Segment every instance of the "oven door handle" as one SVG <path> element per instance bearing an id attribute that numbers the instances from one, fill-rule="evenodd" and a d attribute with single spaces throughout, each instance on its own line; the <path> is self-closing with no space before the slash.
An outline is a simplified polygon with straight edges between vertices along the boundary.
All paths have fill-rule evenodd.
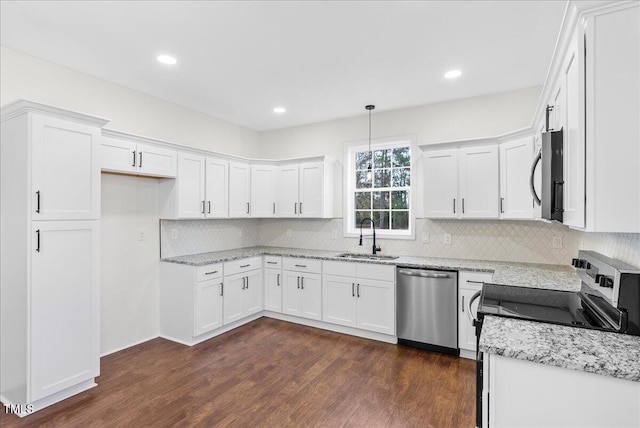
<path id="1" fill-rule="evenodd" d="M 476 312 L 476 316 L 474 317 L 472 313 L 472 305 L 474 301 L 480 297 L 481 293 L 482 290 L 478 290 L 469 300 L 468 305 L 467 315 L 469 320 L 470 325 L 475 325 L 475 322 L 477 322 L 477 310 Z"/>

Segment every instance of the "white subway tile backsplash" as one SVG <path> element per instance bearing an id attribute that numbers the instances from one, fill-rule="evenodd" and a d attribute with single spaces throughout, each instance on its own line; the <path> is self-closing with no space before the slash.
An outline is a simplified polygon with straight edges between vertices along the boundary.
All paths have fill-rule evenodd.
<path id="1" fill-rule="evenodd" d="M 636 266 L 640 266 L 640 234 L 587 233 L 573 230 L 561 224 L 538 221 L 474 220 L 440 220 L 418 219 L 416 223 L 416 240 L 378 239 L 383 254 L 420 256 L 556 264 L 568 264 L 580 248 L 597 251 Z M 371 236 L 365 237 L 362 247 L 358 245 L 358 238 L 343 238 L 343 219 L 227 219 L 221 220 L 161 221 L 161 234 L 162 256 L 167 257 L 260 245 L 271 246 L 357 252 L 370 252 Z M 561 238 L 563 248 L 553 248 L 553 237 Z M 444 234 L 451 234 L 451 244 L 444 244 Z M 171 230 L 176 229 L 177 239 L 171 239 Z M 429 237 L 428 242 L 422 242 L 425 232 Z M 332 238 L 333 231 L 337 231 L 337 239 Z"/>

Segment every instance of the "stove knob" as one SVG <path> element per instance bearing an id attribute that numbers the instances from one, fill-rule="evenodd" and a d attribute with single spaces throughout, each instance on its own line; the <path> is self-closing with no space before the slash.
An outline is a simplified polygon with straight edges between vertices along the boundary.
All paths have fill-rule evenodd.
<path id="1" fill-rule="evenodd" d="M 597 281 L 600 287 L 609 288 L 613 288 L 613 280 L 609 277 L 605 275 L 598 275 L 599 277 Z"/>
<path id="2" fill-rule="evenodd" d="M 596 283 L 600 285 L 601 279 L 606 275 L 600 274 L 596 274 L 594 279 Z"/>
<path id="3" fill-rule="evenodd" d="M 573 258 L 571 263 L 573 267 L 579 267 L 579 259 L 575 258 Z"/>

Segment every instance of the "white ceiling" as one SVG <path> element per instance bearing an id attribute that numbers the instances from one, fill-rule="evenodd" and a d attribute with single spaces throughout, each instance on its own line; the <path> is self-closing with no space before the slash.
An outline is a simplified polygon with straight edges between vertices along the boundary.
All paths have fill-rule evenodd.
<path id="1" fill-rule="evenodd" d="M 564 13 L 565 1 L 350 1 L 215 2 L 209 1 L 108 1 L 1 1 L 0 43 L 12 48 L 260 131 L 365 114 L 364 105 L 377 104 L 376 112 L 539 85 L 544 82 Z M 172 67 L 162 66 L 155 57 L 162 52 L 177 56 L 178 64 Z M 443 74 L 454 67 L 463 70 L 463 76 L 455 81 L 444 80 Z M 288 108 L 286 113 L 278 116 L 271 111 L 276 104 Z"/>

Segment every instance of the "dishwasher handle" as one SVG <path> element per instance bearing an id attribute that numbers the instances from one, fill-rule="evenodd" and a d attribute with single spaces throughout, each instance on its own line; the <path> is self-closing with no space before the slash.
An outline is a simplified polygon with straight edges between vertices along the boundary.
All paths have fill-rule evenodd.
<path id="1" fill-rule="evenodd" d="M 453 278 L 450 274 L 444 273 L 435 273 L 416 270 L 410 270 L 400 269 L 397 274 L 409 276 L 428 278 L 437 279 Z"/>
<path id="2" fill-rule="evenodd" d="M 470 325 L 474 325 L 477 320 L 477 312 L 475 317 L 473 316 L 472 311 L 472 305 L 474 301 L 480 297 L 481 293 L 482 290 L 478 290 L 469 300 L 468 305 L 467 315 L 469 320 Z"/>

